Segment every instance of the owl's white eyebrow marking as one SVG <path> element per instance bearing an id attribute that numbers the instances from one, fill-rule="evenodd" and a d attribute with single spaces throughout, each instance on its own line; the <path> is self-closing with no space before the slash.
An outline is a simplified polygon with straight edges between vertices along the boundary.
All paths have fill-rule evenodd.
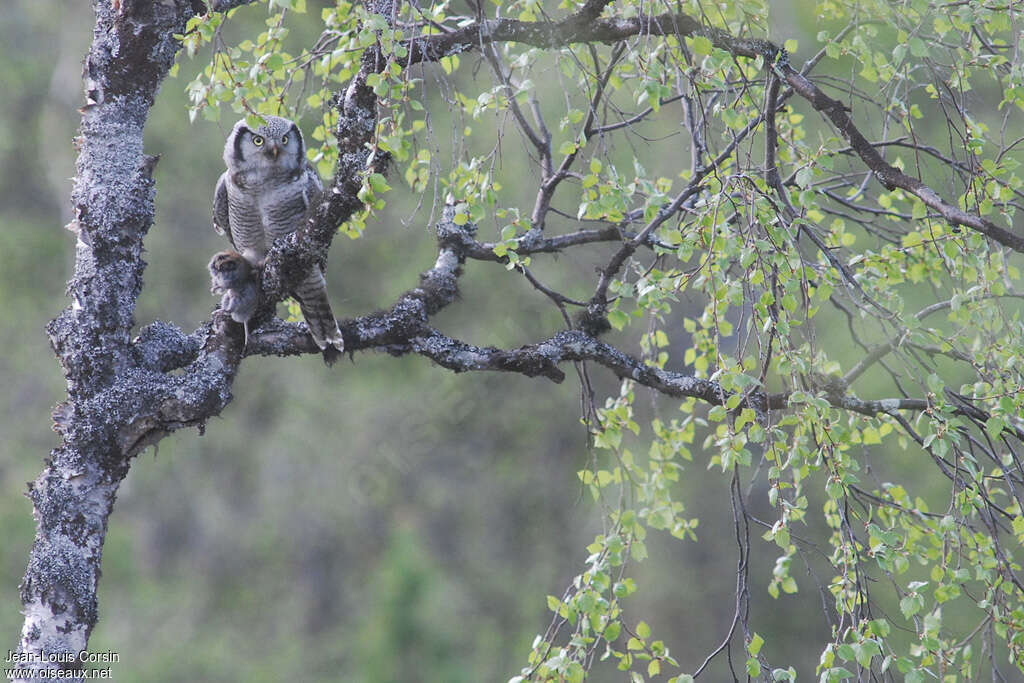
<path id="1" fill-rule="evenodd" d="M 235 137 L 234 144 L 234 157 L 236 161 L 241 161 L 243 157 L 242 156 L 241 144 L 245 133 L 253 134 L 251 130 L 246 126 L 242 126 L 238 131 L 238 133 Z"/>

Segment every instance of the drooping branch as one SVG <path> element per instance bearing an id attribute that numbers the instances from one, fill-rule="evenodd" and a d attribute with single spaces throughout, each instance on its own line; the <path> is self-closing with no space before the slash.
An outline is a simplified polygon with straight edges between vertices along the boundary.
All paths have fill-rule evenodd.
<path id="1" fill-rule="evenodd" d="M 944 201 L 939 194 L 919 180 L 904 173 L 884 160 L 874 145 L 870 143 L 854 124 L 842 102 L 828 97 L 815 85 L 787 63 L 780 66 L 780 70 L 787 83 L 818 111 L 827 116 L 850 143 L 855 152 L 888 190 L 902 189 L 918 197 L 925 205 L 939 213 L 950 225 L 970 228 L 1017 252 L 1024 252 L 1024 238 L 996 225 L 983 217 L 972 214 Z"/>
<path id="2" fill-rule="evenodd" d="M 624 241 L 620 247 L 601 271 L 597 286 L 588 306 L 587 317 L 594 329 L 601 329 L 599 321 L 604 320 L 608 303 L 607 295 L 610 284 L 625 263 L 641 245 L 652 238 L 656 229 L 674 215 L 697 195 L 705 178 L 712 173 L 732 155 L 735 149 L 761 122 L 764 115 L 760 115 L 735 134 L 729 144 L 708 164 L 698 168 L 693 177 L 687 185 L 668 205 L 661 208 L 653 219 L 634 236 Z"/>
<path id="3" fill-rule="evenodd" d="M 873 365 L 881 359 L 896 349 L 909 338 L 909 329 L 903 328 L 898 336 L 874 347 L 847 372 L 843 379 L 846 384 L 851 384 Z M 914 314 L 914 318 L 919 321 L 930 315 L 953 306 L 953 299 L 933 303 Z M 960 303 L 969 304 L 992 298 L 1024 298 L 1024 294 L 1010 292 L 998 296 L 992 295 L 979 295 L 967 298 Z"/>
<path id="4" fill-rule="evenodd" d="M 842 103 L 827 96 L 801 72 L 791 67 L 785 54 L 778 46 L 767 40 L 738 38 L 724 31 L 704 25 L 694 17 L 680 13 L 667 13 L 655 16 L 595 18 L 584 9 L 558 22 L 540 21 L 529 22 L 511 19 L 492 19 L 472 23 L 446 33 L 411 39 L 408 44 L 409 54 L 406 65 L 439 60 L 448 56 L 474 50 L 494 42 L 517 42 L 541 48 L 558 48 L 577 43 L 613 43 L 639 36 L 705 36 L 717 47 L 737 57 L 762 58 L 771 65 L 793 90 L 811 104 L 813 108 L 828 117 L 850 143 L 854 151 L 887 189 L 902 189 L 913 194 L 952 225 L 970 228 L 1015 251 L 1024 252 L 1024 237 L 1015 234 L 978 215 L 972 214 L 942 199 L 937 192 L 919 180 L 904 173 L 884 159 L 856 126 Z"/>

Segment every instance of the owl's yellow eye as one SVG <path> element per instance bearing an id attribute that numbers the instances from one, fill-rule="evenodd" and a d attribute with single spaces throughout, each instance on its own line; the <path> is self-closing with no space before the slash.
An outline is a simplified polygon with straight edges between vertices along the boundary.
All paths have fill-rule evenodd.
<path id="1" fill-rule="evenodd" d="M 285 145 L 288 143 L 289 137 L 286 133 L 282 138 L 282 144 Z"/>
<path id="2" fill-rule="evenodd" d="M 253 144 L 257 146 L 257 147 L 262 146 L 264 142 L 264 138 L 261 136 L 255 135 L 252 139 Z"/>

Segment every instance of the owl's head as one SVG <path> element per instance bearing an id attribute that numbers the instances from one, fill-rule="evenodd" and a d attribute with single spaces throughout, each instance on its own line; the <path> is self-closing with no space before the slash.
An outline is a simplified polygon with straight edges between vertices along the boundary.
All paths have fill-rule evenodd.
<path id="1" fill-rule="evenodd" d="M 236 123 L 227 139 L 224 151 L 224 160 L 228 168 L 237 171 L 250 171 L 260 169 L 276 173 L 292 173 L 304 168 L 305 148 L 301 133 L 297 125 L 289 119 L 273 116 L 267 116 L 264 123 L 253 130 L 244 119 Z"/>
<path id="2" fill-rule="evenodd" d="M 221 293 L 227 289 L 237 289 L 249 280 L 251 272 L 251 266 L 242 255 L 235 251 L 225 250 L 214 255 L 208 265 L 211 278 L 211 293 Z"/>

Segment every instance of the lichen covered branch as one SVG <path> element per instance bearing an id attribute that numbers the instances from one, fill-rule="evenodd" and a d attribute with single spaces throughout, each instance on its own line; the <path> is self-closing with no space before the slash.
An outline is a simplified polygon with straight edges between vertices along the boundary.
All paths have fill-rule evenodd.
<path id="1" fill-rule="evenodd" d="M 71 198 L 76 217 L 68 227 L 77 236 L 75 270 L 67 288 L 73 303 L 48 325 L 48 335 L 67 379 L 68 397 L 54 412 L 54 427 L 63 438 L 40 475 L 28 488 L 38 528 L 21 588 L 24 622 L 17 650 L 28 658 L 18 663 L 24 671 L 55 666 L 40 655 L 84 651 L 98 614 L 96 593 L 108 517 L 134 445 L 131 424 L 137 404 L 168 386 L 138 364 L 129 340 L 135 305 L 142 283 L 142 241 L 153 222 L 155 193 L 152 172 L 157 159 L 143 154 L 143 130 L 158 87 L 170 68 L 179 45 L 173 37 L 202 5 L 191 0 L 151 3 L 95 1 L 96 28 L 84 68 L 85 91 L 75 183 Z M 59 666 L 75 667 L 74 660 Z"/>

